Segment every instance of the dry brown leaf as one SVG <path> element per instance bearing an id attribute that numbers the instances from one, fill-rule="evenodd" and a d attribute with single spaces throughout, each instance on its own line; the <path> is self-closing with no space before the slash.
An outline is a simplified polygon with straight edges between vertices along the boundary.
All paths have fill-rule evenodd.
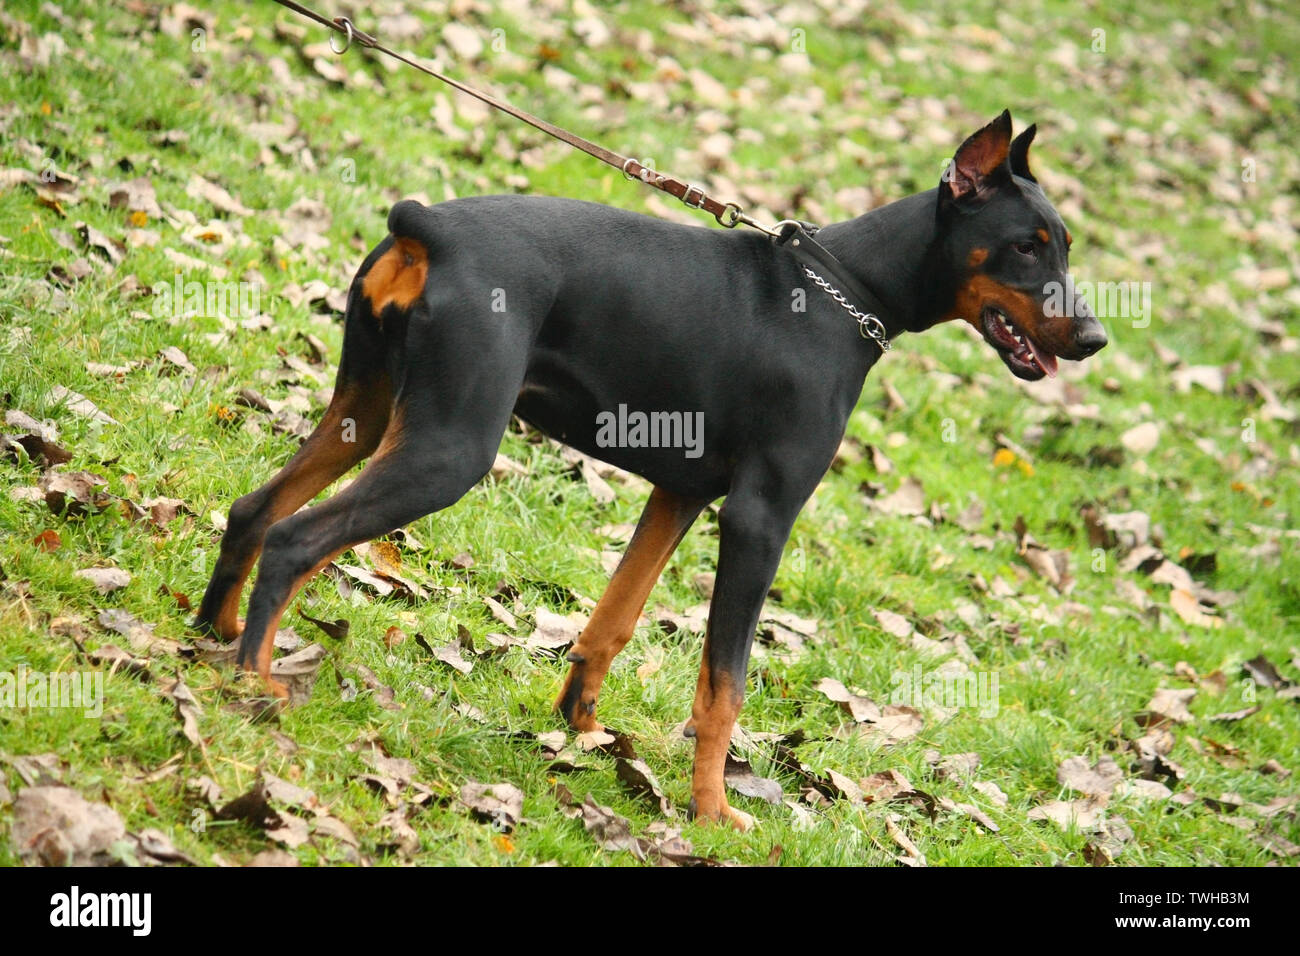
<path id="1" fill-rule="evenodd" d="M 290 702 L 294 705 L 301 705 L 309 700 L 321 665 L 328 652 L 324 646 L 319 644 L 311 644 L 299 651 L 287 656 L 273 661 L 271 665 L 271 677 L 287 686 L 290 694 Z"/>
<path id="2" fill-rule="evenodd" d="M 525 642 L 525 646 L 531 650 L 554 650 L 564 648 L 576 643 L 582 631 L 588 623 L 587 617 L 578 612 L 573 612 L 566 616 L 555 613 L 544 607 L 538 607 L 534 613 L 535 629 Z"/>
<path id="3" fill-rule="evenodd" d="M 915 477 L 907 476 L 894 493 L 872 500 L 875 507 L 886 514 L 906 516 L 924 515 L 925 511 L 925 498 L 922 484 Z"/>
<path id="4" fill-rule="evenodd" d="M 1111 757 L 1101 757 L 1091 768 L 1085 757 L 1077 756 L 1063 761 L 1058 768 L 1057 779 L 1061 785 L 1090 797 L 1103 797 L 1111 794 L 1123 779 L 1123 772 Z"/>
<path id="5" fill-rule="evenodd" d="M 119 814 L 106 804 L 89 802 L 73 789 L 61 786 L 30 786 L 20 791 L 14 804 L 10 835 L 14 850 L 27 864 L 59 867 L 112 865 L 118 861 L 110 854 L 111 847 L 126 836 L 126 828 Z"/>
<path id="6" fill-rule="evenodd" d="M 881 609 L 873 612 L 879 624 L 886 633 L 899 638 L 907 638 L 913 633 L 913 626 L 905 617 L 890 610 Z"/>
<path id="7" fill-rule="evenodd" d="M 519 788 L 509 783 L 485 784 L 470 781 L 460 787 L 459 799 L 478 819 L 490 823 L 501 832 L 509 833 L 516 827 L 522 818 L 524 795 Z"/>
<path id="8" fill-rule="evenodd" d="M 194 745 L 202 748 L 203 742 L 198 729 L 198 718 L 202 712 L 201 706 L 181 677 L 177 677 L 176 680 L 160 685 L 164 695 L 175 703 L 182 722 L 182 733 Z"/>
<path id="9" fill-rule="evenodd" d="M 1068 830 L 1072 826 L 1081 831 L 1088 831 L 1096 828 L 1104 805 L 1087 798 L 1082 798 L 1072 802 L 1056 801 L 1031 809 L 1027 815 L 1028 819 L 1036 821 L 1050 821 L 1063 830 Z"/>
<path id="10" fill-rule="evenodd" d="M 840 681 L 832 678 L 824 678 L 813 688 L 834 702 L 840 705 L 842 709 L 849 713 L 856 722 L 873 722 L 880 719 L 881 711 L 877 704 L 865 696 L 848 690 Z"/>
<path id="11" fill-rule="evenodd" d="M 748 762 L 734 756 L 729 753 L 726 758 L 724 777 L 726 785 L 742 795 L 757 798 L 774 805 L 779 805 L 784 797 L 780 783 L 775 780 L 757 776 Z"/>
<path id="12" fill-rule="evenodd" d="M 106 595 L 126 587 L 132 579 L 131 574 L 125 570 L 114 568 L 88 568 L 75 571 L 73 576 L 90 581 L 101 595 Z"/>
<path id="13" fill-rule="evenodd" d="M 1146 707 L 1147 712 L 1159 718 L 1177 723 L 1187 723 L 1193 719 L 1187 705 L 1199 692 L 1194 688 L 1183 689 L 1159 688 Z"/>

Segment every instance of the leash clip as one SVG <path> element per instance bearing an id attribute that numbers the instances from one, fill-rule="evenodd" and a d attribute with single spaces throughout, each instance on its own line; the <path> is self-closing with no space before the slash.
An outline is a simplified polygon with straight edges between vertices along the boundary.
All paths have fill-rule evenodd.
<path id="1" fill-rule="evenodd" d="M 739 204 L 730 201 L 725 203 L 723 208 L 715 217 L 716 221 L 721 225 L 727 228 L 733 228 L 748 217 L 743 216 L 743 210 Z"/>

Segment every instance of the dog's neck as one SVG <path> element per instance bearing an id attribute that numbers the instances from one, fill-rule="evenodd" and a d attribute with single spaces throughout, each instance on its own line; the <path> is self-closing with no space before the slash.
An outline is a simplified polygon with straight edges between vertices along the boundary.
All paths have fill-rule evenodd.
<path id="1" fill-rule="evenodd" d="M 818 232 L 817 239 L 843 263 L 846 269 L 876 296 L 883 311 L 880 316 L 892 338 L 903 331 L 922 331 L 934 324 L 942 313 L 944 296 L 951 297 L 951 288 L 934 281 L 938 236 L 935 217 L 938 193 L 937 189 L 906 197 L 851 220 L 830 225 Z"/>

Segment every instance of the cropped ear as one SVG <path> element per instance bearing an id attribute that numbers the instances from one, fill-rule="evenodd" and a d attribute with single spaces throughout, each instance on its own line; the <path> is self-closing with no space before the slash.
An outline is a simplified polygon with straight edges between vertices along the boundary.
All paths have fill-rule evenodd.
<path id="1" fill-rule="evenodd" d="M 985 202 L 998 187 L 1009 178 L 1010 169 L 1007 165 L 1011 139 L 1011 119 L 1009 111 L 1005 110 L 996 119 L 966 139 L 954 156 L 941 178 L 939 202 L 940 213 L 954 203 Z"/>
<path id="2" fill-rule="evenodd" d="M 1028 163 L 1028 151 L 1036 132 L 1036 123 L 1027 128 L 1012 141 L 1009 152 L 1009 165 L 1012 173 L 1031 182 L 1038 183 L 1030 171 Z"/>

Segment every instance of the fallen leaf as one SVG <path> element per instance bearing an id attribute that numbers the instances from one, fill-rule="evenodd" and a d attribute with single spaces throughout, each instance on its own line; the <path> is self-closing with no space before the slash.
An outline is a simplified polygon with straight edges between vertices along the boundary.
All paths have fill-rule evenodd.
<path id="1" fill-rule="evenodd" d="M 256 853 L 245 865 L 252 868 L 271 867 L 278 867 L 287 868 L 298 867 L 299 863 L 296 857 L 285 850 L 277 848 L 273 848 Z"/>
<path id="2" fill-rule="evenodd" d="M 873 722 L 880 719 L 881 711 L 877 704 L 865 696 L 850 691 L 838 680 L 831 678 L 823 678 L 813 688 L 823 694 L 851 715 L 855 722 Z"/>
<path id="3" fill-rule="evenodd" d="M 1206 719 L 1215 722 L 1234 722 L 1242 720 L 1259 712 L 1261 708 L 1258 704 L 1251 707 L 1237 711 L 1214 714 Z"/>
<path id="4" fill-rule="evenodd" d="M 271 676 L 285 685 L 290 692 L 290 702 L 294 705 L 301 705 L 309 700 L 322 662 L 329 652 L 322 644 L 311 644 L 290 655 L 271 661 Z"/>
<path id="5" fill-rule="evenodd" d="M 1157 725 L 1162 721 L 1171 721 L 1175 723 L 1187 723 L 1193 719 L 1187 705 L 1196 695 L 1198 691 L 1194 688 L 1182 689 L 1159 688 L 1146 707 L 1146 713 L 1159 719 L 1153 721 L 1149 720 L 1145 723 L 1139 722 L 1145 727 Z"/>
<path id="6" fill-rule="evenodd" d="M 643 760 L 618 757 L 616 761 L 616 772 L 619 779 L 632 793 L 645 797 L 666 816 L 671 817 L 676 816 L 676 812 L 663 793 L 662 789 L 650 768 Z"/>
<path id="7" fill-rule="evenodd" d="M 1220 366 L 1200 365 L 1202 366 L 1187 366 L 1177 369 L 1169 374 L 1177 392 L 1185 394 L 1191 391 L 1193 385 L 1197 385 L 1215 394 L 1222 394 L 1226 383 L 1224 369 Z"/>
<path id="8" fill-rule="evenodd" d="M 511 476 L 528 476 L 528 469 L 503 454 L 498 453 L 490 472 L 491 477 L 495 480 L 500 481 Z"/>
<path id="9" fill-rule="evenodd" d="M 878 509 L 886 514 L 905 516 L 923 515 L 925 511 L 925 498 L 922 484 L 916 478 L 907 476 L 896 491 L 888 495 L 872 500 L 872 504 Z"/>
<path id="10" fill-rule="evenodd" d="M 162 693 L 176 704 L 178 714 L 182 722 L 182 733 L 194 745 L 202 748 L 203 742 L 198 729 L 198 718 L 202 712 L 201 706 L 181 677 L 177 677 L 175 680 L 161 685 Z"/>
<path id="11" fill-rule="evenodd" d="M 501 832 L 509 833 L 517 826 L 522 817 L 524 794 L 519 788 L 509 783 L 483 784 L 470 781 L 460 788 L 459 799 L 478 819 L 490 823 Z"/>
<path id="12" fill-rule="evenodd" d="M 346 639 L 350 629 L 350 622 L 344 618 L 329 622 L 309 616 L 300 610 L 299 616 L 321 629 L 327 636 L 340 641 Z"/>
<path id="13" fill-rule="evenodd" d="M 729 753 L 726 758 L 724 776 L 725 784 L 742 795 L 757 798 L 774 805 L 780 805 L 784 796 L 780 783 L 775 780 L 757 776 L 749 763 L 734 756 Z"/>
<path id="14" fill-rule="evenodd" d="M 121 183 L 110 183 L 108 187 L 110 207 L 125 209 L 132 212 L 142 212 L 148 217 L 157 220 L 163 218 L 163 213 L 157 201 L 155 189 L 148 177 L 142 176 L 130 181 Z"/>
<path id="15" fill-rule="evenodd" d="M 882 709 L 881 716 L 872 724 L 866 725 L 861 728 L 863 735 L 871 739 L 878 739 L 887 746 L 916 735 L 924 728 L 924 719 L 918 711 L 910 707 L 891 704 Z"/>
<path id="16" fill-rule="evenodd" d="M 120 671 L 148 682 L 152 678 L 148 659 L 136 657 L 113 644 L 105 644 L 86 653 L 87 661 L 93 664 L 107 667 L 109 675 Z"/>
<path id="17" fill-rule="evenodd" d="M 1184 622 L 1197 626 L 1213 628 L 1219 628 L 1224 626 L 1224 620 L 1206 613 L 1195 595 L 1187 590 L 1176 588 L 1170 594 L 1170 604 L 1173 609 Z"/>
<path id="18" fill-rule="evenodd" d="M 103 254 L 113 266 L 120 264 L 125 257 L 126 249 L 125 245 L 118 240 L 112 239 L 85 222 L 77 222 L 75 227 L 88 247 L 97 250 Z"/>
<path id="19" fill-rule="evenodd" d="M 1035 821 L 1050 821 L 1064 831 L 1073 827 L 1081 831 L 1093 830 L 1097 827 L 1102 805 L 1086 797 L 1072 802 L 1056 801 L 1031 809 L 1027 815 L 1028 819 Z"/>
<path id="20" fill-rule="evenodd" d="M 1102 757 L 1090 768 L 1085 757 L 1077 756 L 1063 761 L 1058 768 L 1057 779 L 1061 785 L 1091 797 L 1101 797 L 1109 795 L 1123 779 L 1123 772 L 1111 757 Z"/>
<path id="21" fill-rule="evenodd" d="M 99 424 L 120 425 L 118 421 L 102 411 L 89 399 L 85 396 L 60 385 L 55 385 L 51 390 L 48 400 L 51 404 L 61 405 L 74 414 Z"/>
<path id="22" fill-rule="evenodd" d="M 243 205 L 223 187 L 197 174 L 192 174 L 186 188 L 186 192 L 190 197 L 210 203 L 217 211 L 240 216 L 249 216 L 254 214 L 252 210 Z"/>
<path id="23" fill-rule="evenodd" d="M 972 804 L 955 802 L 947 798 L 943 798 L 937 803 L 940 807 L 946 810 L 959 812 L 973 820 L 987 831 L 993 833 L 1000 833 L 1000 827 L 984 812 Z"/>
<path id="24" fill-rule="evenodd" d="M 462 646 L 459 638 L 455 638 L 449 643 L 434 649 L 434 658 L 444 663 L 463 674 L 469 674 L 473 668 L 473 664 L 462 657 Z"/>
<path id="25" fill-rule="evenodd" d="M 126 837 L 126 828 L 119 814 L 106 804 L 89 802 L 73 789 L 61 786 L 30 786 L 19 792 L 13 808 L 10 838 L 15 852 L 26 864 L 58 867 L 114 865 L 117 861 L 110 852 L 115 844 Z"/>
<path id="26" fill-rule="evenodd" d="M 1004 807 L 1008 805 L 1009 799 L 996 783 L 984 781 L 974 781 L 971 785 L 976 791 L 980 793 L 996 806 L 1000 807 Z"/>
<path id="27" fill-rule="evenodd" d="M 907 865 L 926 867 L 925 857 L 912 841 L 898 826 L 896 821 L 902 819 L 897 814 L 890 814 L 885 820 L 887 832 L 897 845 L 903 849 L 906 856 L 898 859 Z"/>
<path id="28" fill-rule="evenodd" d="M 97 617 L 98 623 L 105 628 L 126 637 L 131 649 L 138 653 L 151 656 L 161 654 L 176 656 L 190 652 L 186 646 L 174 640 L 156 635 L 152 625 L 143 622 L 125 610 L 117 608 L 100 611 Z"/>
<path id="29" fill-rule="evenodd" d="M 1274 689 L 1288 687 L 1291 682 L 1282 676 L 1274 664 L 1261 654 L 1241 665 L 1247 674 L 1256 684 Z"/>
<path id="30" fill-rule="evenodd" d="M 578 809 L 586 830 L 602 849 L 609 851 L 629 851 L 638 859 L 645 859 L 645 852 L 640 842 L 632 833 L 629 822 L 615 813 L 611 808 L 597 804 L 589 793 Z"/>
<path id="31" fill-rule="evenodd" d="M 57 532 L 51 529 L 46 529 L 39 534 L 32 542 L 39 550 L 45 553 L 51 553 L 59 549 L 62 543 L 60 537 Z"/>
<path id="32" fill-rule="evenodd" d="M 859 787 L 864 799 L 868 802 L 886 802 L 898 795 L 914 789 L 911 783 L 901 772 L 892 769 L 873 774 L 859 781 Z"/>
<path id="33" fill-rule="evenodd" d="M 913 626 L 905 617 L 892 611 L 881 609 L 873 612 L 882 629 L 887 633 L 898 638 L 907 638 L 913 633 Z"/>
<path id="34" fill-rule="evenodd" d="M 483 601 L 489 610 L 493 618 L 510 630 L 514 630 L 518 627 L 516 617 L 498 601 L 490 596 L 484 596 Z"/>
<path id="35" fill-rule="evenodd" d="M 1084 859 L 1093 866 L 1106 866 L 1113 862 L 1121 853 L 1125 844 L 1134 840 L 1134 833 L 1122 817 L 1112 816 L 1105 820 L 1099 828 L 1098 834 L 1086 843 L 1082 851 Z"/>
<path id="36" fill-rule="evenodd" d="M 1124 432 L 1120 437 L 1121 444 L 1129 451 L 1136 455 L 1143 456 L 1154 450 L 1160 439 L 1160 429 L 1155 423 L 1147 422 L 1138 425 Z"/>
<path id="37" fill-rule="evenodd" d="M 88 568 L 75 571 L 73 576 L 90 581 L 101 595 L 105 595 L 126 587 L 133 578 L 128 571 L 115 568 Z"/>
<path id="38" fill-rule="evenodd" d="M 112 495 L 96 490 L 107 485 L 107 480 L 100 476 L 89 472 L 62 473 L 48 470 L 41 478 L 39 485 L 47 505 L 55 515 L 80 516 L 107 508 L 112 501 Z"/>
<path id="39" fill-rule="evenodd" d="M 555 650 L 567 647 L 576 642 L 588 622 L 586 616 L 575 611 L 566 616 L 555 613 L 544 607 L 538 607 L 534 613 L 535 629 L 525 642 L 525 647 L 531 650 Z"/>

